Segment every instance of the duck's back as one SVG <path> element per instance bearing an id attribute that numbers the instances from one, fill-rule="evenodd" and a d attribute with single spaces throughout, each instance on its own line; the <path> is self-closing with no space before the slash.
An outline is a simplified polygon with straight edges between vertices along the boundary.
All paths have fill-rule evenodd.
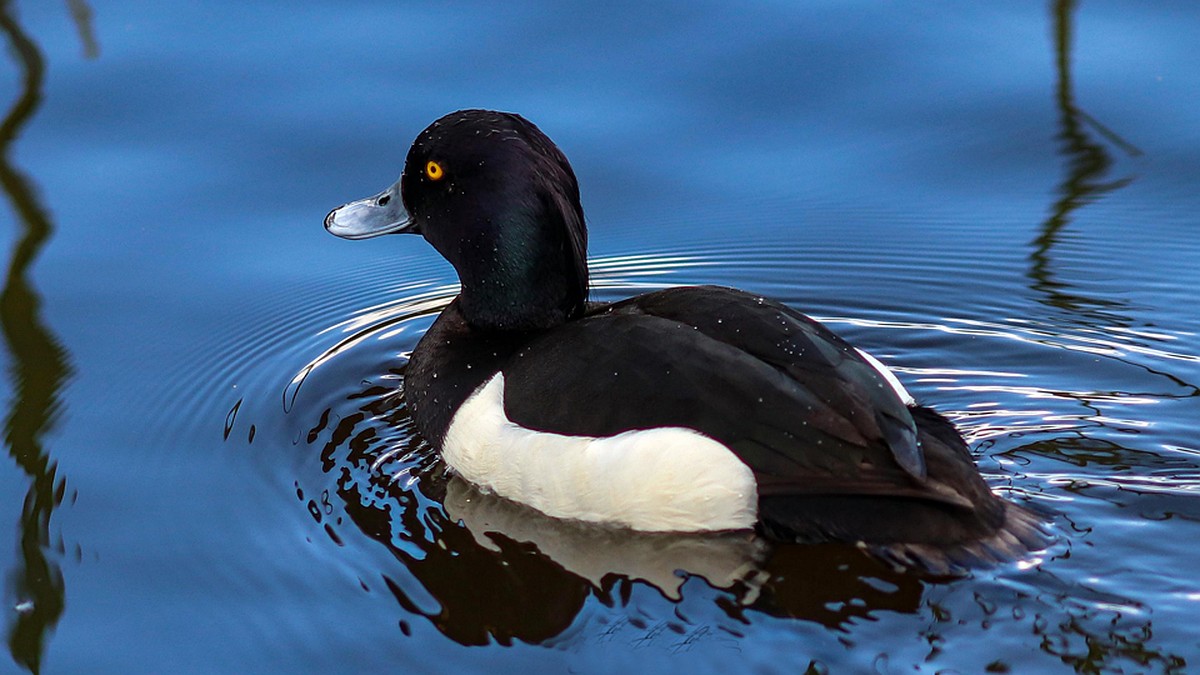
<path id="1" fill-rule="evenodd" d="M 694 429 L 731 447 L 758 473 L 781 476 L 803 475 L 811 471 L 848 475 L 870 474 L 863 462 L 871 462 L 873 470 L 923 477 L 925 471 L 911 414 L 883 376 L 853 348 L 818 323 L 786 306 L 736 290 L 717 287 L 682 287 L 643 295 L 606 307 L 530 342 L 504 369 L 507 385 L 506 408 L 516 423 L 569 434 L 607 436 L 633 429 L 678 426 Z"/>

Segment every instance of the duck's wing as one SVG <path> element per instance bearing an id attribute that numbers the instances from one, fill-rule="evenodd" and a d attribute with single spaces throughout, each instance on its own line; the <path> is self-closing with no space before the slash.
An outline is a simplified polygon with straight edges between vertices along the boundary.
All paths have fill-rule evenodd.
<path id="1" fill-rule="evenodd" d="M 667 290 L 633 298 L 563 326 L 525 345 L 505 366 L 505 413 L 523 427 L 569 435 L 608 436 L 631 430 L 664 427 L 692 428 L 727 445 L 756 473 L 762 494 L 840 494 L 918 497 L 969 506 L 953 492 L 942 495 L 925 480 L 926 468 L 911 414 L 884 378 L 856 350 L 819 324 L 782 305 L 730 289 L 699 287 Z"/>
<path id="2" fill-rule="evenodd" d="M 884 374 L 858 350 L 820 323 L 786 305 L 735 289 L 710 286 L 676 288 L 637 297 L 615 308 L 615 312 L 641 312 L 691 325 L 706 336 L 737 348 L 784 372 L 813 393 L 833 410 L 841 411 L 864 436 L 884 438 L 897 463 L 916 478 L 925 478 L 925 463 L 917 442 L 917 429 L 911 413 Z"/>

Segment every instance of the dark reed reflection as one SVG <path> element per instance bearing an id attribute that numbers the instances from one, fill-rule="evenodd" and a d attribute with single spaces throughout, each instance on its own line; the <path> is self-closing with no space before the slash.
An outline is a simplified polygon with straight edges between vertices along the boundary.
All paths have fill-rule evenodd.
<path id="1" fill-rule="evenodd" d="M 1139 155 L 1140 151 L 1076 106 L 1071 68 L 1071 55 L 1073 31 L 1072 19 L 1077 0 L 1057 0 L 1052 9 L 1057 84 L 1055 100 L 1059 113 L 1059 152 L 1065 159 L 1066 176 L 1057 188 L 1058 197 L 1051 206 L 1049 216 L 1041 226 L 1039 236 L 1033 241 L 1028 274 L 1032 289 L 1040 294 L 1039 302 L 1090 318 L 1128 326 L 1130 319 L 1113 315 L 1111 311 L 1122 308 L 1125 304 L 1117 300 L 1083 296 L 1068 283 L 1057 279 L 1054 270 L 1054 248 L 1060 241 L 1076 210 L 1130 184 L 1134 178 L 1105 179 L 1114 163 L 1107 146 L 1112 146 L 1131 156 Z"/>
<path id="2" fill-rule="evenodd" d="M 1124 300 L 1087 295 L 1056 273 L 1055 253 L 1077 211 L 1131 184 L 1133 177 L 1110 178 L 1116 152 L 1132 157 L 1142 152 L 1077 106 L 1072 75 L 1072 49 L 1076 0 L 1057 0 L 1051 4 L 1056 75 L 1055 103 L 1060 115 L 1057 138 L 1065 172 L 1048 216 L 1032 244 L 1027 275 L 1038 302 L 1063 311 L 1087 328 L 1130 327 L 1136 323 Z M 1122 612 L 1115 608 L 1140 606 L 1137 598 L 1119 597 L 1103 590 L 1097 580 L 1067 580 L 1044 568 L 1039 573 L 1045 597 L 1030 606 L 1032 632 L 1040 638 L 1039 648 L 1077 672 L 1107 672 L 1133 661 L 1149 671 L 1177 672 L 1188 664 L 1185 657 L 1154 646 L 1154 623 L 1148 612 Z M 1102 468 L 1102 474 L 1085 474 L 1083 479 L 1060 486 L 1063 491 L 1123 507 L 1158 513 L 1160 517 L 1194 517 L 1198 510 L 1174 496 L 1155 496 L 1147 489 L 1157 478 L 1195 471 L 1195 464 L 1178 456 L 1130 446 L 1080 427 L 1064 435 L 1033 440 L 1004 454 L 1016 457 L 1042 457 L 1062 466 Z M 1151 400 L 1195 397 L 1200 389 L 1174 375 L 1125 356 L 1107 356 L 1167 382 L 1165 389 L 1137 393 L 1121 392 L 1126 397 L 1139 395 Z M 1106 415 L 1108 402 L 1095 402 L 1093 394 L 1077 402 L 1091 411 L 1092 427 L 1108 431 L 1113 422 Z M 1064 517 L 1065 526 L 1081 538 L 1090 535 L 1091 525 L 1075 523 Z"/>
<path id="3" fill-rule="evenodd" d="M 13 661 L 32 672 L 39 671 L 46 640 L 64 611 L 64 580 L 50 540 L 50 521 L 54 510 L 61 502 L 68 487 L 42 442 L 61 410 L 60 391 L 70 373 L 68 354 L 40 317 L 41 299 L 28 277 L 33 264 L 54 231 L 46 209 L 39 204 L 33 184 L 12 165 L 10 155 L 15 139 L 39 107 L 46 64 L 37 45 L 28 37 L 17 22 L 11 0 L 0 0 L 0 24 L 21 77 L 21 89 L 0 124 L 0 183 L 14 210 L 19 227 L 0 298 L 0 324 L 12 362 L 10 373 L 14 395 L 4 424 L 5 441 L 12 459 L 31 479 L 21 512 L 18 567 L 9 573 L 7 594 L 15 611 L 8 630 L 7 643 Z M 89 54 L 95 54 L 95 42 L 86 26 L 86 5 L 80 0 L 73 0 L 71 8 L 81 8 L 75 14 Z"/>
<path id="4" fill-rule="evenodd" d="M 1059 279 L 1055 272 L 1055 251 L 1076 211 L 1130 184 L 1134 177 L 1106 179 L 1114 163 L 1111 148 L 1133 157 L 1142 152 L 1077 106 L 1071 69 L 1074 13 L 1077 7 L 1077 0 L 1058 0 L 1050 6 L 1053 28 L 1056 77 L 1055 103 L 1059 111 L 1059 151 L 1064 160 L 1066 176 L 1057 187 L 1058 198 L 1051 205 L 1049 217 L 1042 223 L 1039 236 L 1033 241 L 1028 275 L 1039 302 L 1068 312 L 1089 328 L 1130 327 L 1137 322 L 1124 310 L 1127 304 L 1124 300 L 1085 295 L 1069 282 Z M 1126 396 L 1141 395 L 1153 398 L 1189 398 L 1200 396 L 1200 388 L 1173 374 L 1126 356 L 1109 355 L 1113 359 L 1145 371 L 1157 379 L 1165 380 L 1172 391 L 1137 392 L 1125 391 Z M 1096 419 L 1104 419 L 1104 411 L 1092 404 L 1084 402 L 1085 407 L 1091 408 Z M 1127 449 L 1122 455 L 1146 454 L 1153 461 L 1154 455 Z M 1072 443 L 1084 439 L 1071 437 L 1067 442 Z M 1112 466 L 1118 462 L 1101 462 Z M 1139 466 L 1136 461 L 1126 465 Z"/>
<path id="5" fill-rule="evenodd" d="M 83 50 L 83 57 L 90 59 L 98 58 L 100 51 L 99 45 L 94 33 L 92 21 L 93 11 L 85 0 L 67 0 L 69 10 L 76 27 Z"/>
<path id="6" fill-rule="evenodd" d="M 1055 272 L 1055 248 L 1078 209 L 1130 184 L 1134 177 L 1105 180 L 1114 163 L 1110 148 L 1114 148 L 1130 157 L 1142 155 L 1141 151 L 1095 119 L 1076 105 L 1071 67 L 1074 13 L 1077 7 L 1077 0 L 1057 0 L 1052 6 L 1056 77 L 1055 103 L 1059 111 L 1059 151 L 1065 161 L 1066 176 L 1057 187 L 1058 198 L 1052 203 L 1049 216 L 1041 226 L 1039 235 L 1033 242 L 1028 275 L 1039 302 L 1068 312 L 1080 318 L 1088 327 L 1131 326 L 1136 322 L 1122 310 L 1127 304 L 1123 300 L 1084 295 L 1069 282 L 1059 279 Z M 1158 392 L 1149 395 L 1158 397 L 1185 398 L 1200 396 L 1200 388 L 1171 373 L 1123 357 L 1112 357 L 1168 381 L 1171 387 L 1180 390 L 1175 395 Z"/>
<path id="7" fill-rule="evenodd" d="M 398 383 L 404 371 L 398 368 L 385 376 L 367 379 L 365 388 L 333 408 L 304 410 L 303 404 L 292 410 L 315 419 L 303 442 L 317 450 L 323 471 L 334 479 L 336 487 L 315 496 L 298 486 L 297 495 L 334 543 L 343 541 L 338 529 L 349 522 L 384 547 L 404 566 L 406 574 L 381 569 L 386 586 L 407 614 L 423 617 L 448 637 L 463 645 L 541 643 L 561 635 L 572 625 L 591 597 L 607 607 L 629 603 L 634 583 L 654 587 L 666 601 L 677 602 L 687 593 L 706 593 L 736 628 L 756 613 L 796 618 L 838 628 L 881 611 L 913 613 L 919 610 L 925 584 L 937 579 L 894 568 L 849 545 L 782 546 L 771 549 L 751 534 L 675 535 L 637 533 L 557 520 L 481 492 L 447 474 L 433 451 L 415 435 Z M 687 631 L 686 620 L 671 616 L 672 630 Z M 689 578 L 704 580 L 700 587 L 684 586 Z"/>

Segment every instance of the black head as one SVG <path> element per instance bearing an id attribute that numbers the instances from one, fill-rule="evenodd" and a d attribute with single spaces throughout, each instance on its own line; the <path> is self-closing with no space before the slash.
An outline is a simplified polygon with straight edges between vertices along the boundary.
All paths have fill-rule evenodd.
<path id="1" fill-rule="evenodd" d="M 326 229 L 342 237 L 361 238 L 395 232 L 419 232 L 456 268 L 462 285 L 460 306 L 469 323 L 479 328 L 511 330 L 543 329 L 578 316 L 584 309 L 587 294 L 586 233 L 576 178 L 564 154 L 534 125 L 516 114 L 479 110 L 464 110 L 444 116 L 420 133 L 409 150 L 400 180 L 379 195 L 337 208 L 326 217 Z"/>

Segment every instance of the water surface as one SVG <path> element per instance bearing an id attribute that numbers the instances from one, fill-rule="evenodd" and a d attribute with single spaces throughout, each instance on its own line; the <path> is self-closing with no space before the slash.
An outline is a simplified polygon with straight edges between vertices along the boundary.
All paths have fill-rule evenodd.
<path id="1" fill-rule="evenodd" d="M 538 2 L 422 8 L 386 3 L 203 4 L 0 1 L 6 64 L 0 76 L 6 274 L 0 299 L 6 456 L 0 464 L 0 615 L 7 651 L 0 672 L 359 672 L 382 669 L 611 672 L 629 669 L 799 671 L 1183 672 L 1200 662 L 1200 591 L 1193 570 L 1200 538 L 1199 345 L 1200 59 L 1194 45 L 1200 14 L 1190 3 L 833 4 L 568 5 Z M 839 546 L 766 548 L 743 537 L 649 537 L 598 531 L 548 520 L 452 481 L 413 431 L 400 391 L 407 354 L 455 291 L 453 270 L 415 237 L 344 243 L 321 230 L 327 209 L 390 184 L 415 133 L 446 111 L 475 106 L 518 111 L 538 123 L 573 160 L 589 220 L 595 300 L 678 284 L 721 283 L 772 296 L 812 314 L 892 366 L 917 398 L 956 420 L 996 492 L 1052 512 L 1058 543 L 1030 559 L 953 578 L 900 570 Z"/>

